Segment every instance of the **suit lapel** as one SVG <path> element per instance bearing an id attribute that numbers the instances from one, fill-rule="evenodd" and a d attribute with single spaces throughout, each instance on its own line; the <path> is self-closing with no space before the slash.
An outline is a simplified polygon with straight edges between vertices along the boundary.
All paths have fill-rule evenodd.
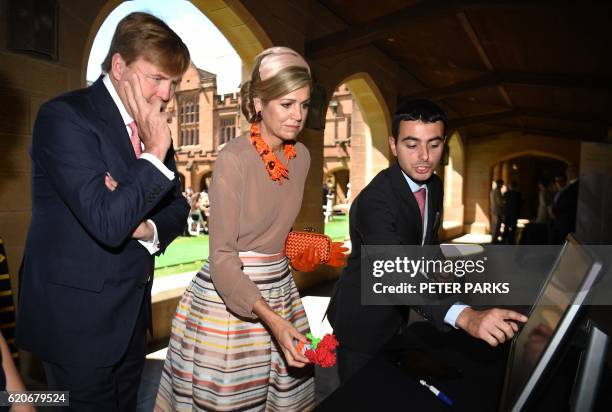
<path id="1" fill-rule="evenodd" d="M 437 201 L 439 194 L 436 185 L 432 184 L 432 178 L 427 184 L 428 196 L 427 202 L 428 208 L 428 222 L 427 233 L 425 237 L 425 244 L 429 243 L 434 236 L 434 229 L 437 225 L 441 217 L 440 215 L 440 211 L 436 210 Z"/>
<path id="2" fill-rule="evenodd" d="M 391 179 L 391 183 L 395 194 L 396 192 L 406 207 L 399 207 L 400 213 L 404 213 L 408 218 L 408 220 L 413 220 L 420 215 L 420 210 L 417 202 L 408 183 L 405 178 L 398 163 L 397 163 L 389 168 Z M 416 225 L 418 229 L 417 238 L 421 239 L 423 230 L 422 226 L 421 219 L 416 219 Z"/>
<path id="3" fill-rule="evenodd" d="M 96 111 L 104 125 L 105 136 L 116 149 L 124 161 L 128 164 L 136 160 L 135 154 L 130 142 L 130 138 L 118 108 L 112 98 L 102 81 L 102 75 L 91 87 L 93 104 Z"/>

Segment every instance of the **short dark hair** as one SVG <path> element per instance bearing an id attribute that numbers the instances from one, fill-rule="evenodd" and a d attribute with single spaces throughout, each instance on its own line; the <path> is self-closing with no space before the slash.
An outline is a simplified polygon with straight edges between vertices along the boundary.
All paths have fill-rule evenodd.
<path id="1" fill-rule="evenodd" d="M 162 20 L 150 14 L 141 12 L 134 12 L 123 18 L 118 24 L 112 39 L 109 50 L 101 66 L 103 71 L 107 73 L 111 72 L 112 56 L 118 52 L 128 65 L 141 57 L 145 60 L 157 66 L 169 75 L 182 75 L 190 65 L 190 55 L 187 47 L 178 35 Z"/>
<path id="2" fill-rule="evenodd" d="M 420 100 L 407 101 L 400 104 L 393 115 L 392 120 L 392 135 L 395 140 L 398 140 L 399 129 L 401 121 L 420 121 L 424 123 L 434 123 L 440 121 L 443 123 L 443 137 L 446 137 L 447 123 L 447 117 L 443 110 L 437 105 L 431 101 L 423 99 L 419 99 Z"/>

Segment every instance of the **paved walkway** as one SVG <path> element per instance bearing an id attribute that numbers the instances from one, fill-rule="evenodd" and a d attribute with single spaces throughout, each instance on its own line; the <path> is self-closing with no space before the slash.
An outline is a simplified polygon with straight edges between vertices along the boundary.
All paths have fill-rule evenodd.
<path id="1" fill-rule="evenodd" d="M 198 271 L 192 271 L 174 275 L 170 275 L 162 277 L 158 279 L 154 279 L 152 290 L 152 295 L 165 291 L 181 287 L 187 287 L 197 272 Z"/>

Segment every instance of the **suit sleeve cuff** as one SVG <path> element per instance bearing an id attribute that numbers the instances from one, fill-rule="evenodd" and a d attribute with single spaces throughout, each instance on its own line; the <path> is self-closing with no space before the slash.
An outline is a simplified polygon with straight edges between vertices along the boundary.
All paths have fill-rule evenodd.
<path id="1" fill-rule="evenodd" d="M 153 228 L 153 233 L 154 231 L 153 237 L 151 241 L 147 241 L 139 240 L 140 244 L 147 249 L 148 252 L 152 255 L 154 255 L 160 249 L 159 244 L 159 240 L 158 235 L 157 228 L 154 222 L 150 219 L 146 222 L 150 223 Z"/>
<path id="2" fill-rule="evenodd" d="M 169 169 L 155 156 L 149 153 L 142 153 L 140 157 L 140 159 L 144 159 L 150 162 L 161 172 L 170 180 L 174 180 L 175 175 L 174 172 Z"/>
<path id="3" fill-rule="evenodd" d="M 465 308 L 470 306 L 458 302 L 450 307 L 450 308 L 447 312 L 444 318 L 444 322 L 456 329 L 458 329 L 456 325 L 456 321 L 460 314 Z"/>

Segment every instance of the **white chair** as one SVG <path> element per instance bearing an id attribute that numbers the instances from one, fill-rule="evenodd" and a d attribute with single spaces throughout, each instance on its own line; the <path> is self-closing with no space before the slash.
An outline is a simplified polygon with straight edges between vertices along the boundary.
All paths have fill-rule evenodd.
<path id="1" fill-rule="evenodd" d="M 204 219 L 202 215 L 200 210 L 196 210 L 189 213 L 188 219 L 188 233 L 193 236 L 197 236 L 205 232 Z"/>

